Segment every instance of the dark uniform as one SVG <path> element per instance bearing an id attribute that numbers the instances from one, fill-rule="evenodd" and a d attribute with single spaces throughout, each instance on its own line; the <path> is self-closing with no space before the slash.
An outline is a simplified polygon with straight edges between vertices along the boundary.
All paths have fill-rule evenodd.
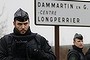
<path id="1" fill-rule="evenodd" d="M 73 46 L 72 45 L 73 49 L 70 49 L 67 56 L 67 60 L 85 60 L 84 53 L 83 55 L 82 49 L 79 48 L 74 45 Z"/>
<path id="2" fill-rule="evenodd" d="M 83 52 L 82 51 L 83 47 L 81 48 L 77 47 L 75 44 L 77 39 L 79 39 L 78 42 L 79 44 L 81 40 L 82 42 L 83 40 L 83 36 L 80 34 L 76 33 L 73 39 L 74 41 L 74 45 L 72 45 L 72 49 L 69 49 L 67 56 L 67 60 L 85 60 L 85 56 Z"/>
<path id="3" fill-rule="evenodd" d="M 13 33 L 6 35 L 0 39 L 0 60 L 55 60 L 56 59 L 54 54 L 51 49 L 51 46 L 49 45 L 47 40 L 42 36 L 36 33 L 32 33 L 29 27 L 27 31 L 25 34 L 22 35 L 22 33 L 21 35 L 17 28 L 14 28 Z M 22 22 L 28 19 L 29 19 L 27 12 L 26 12 L 21 9 L 20 9 L 15 13 L 14 18 L 15 16 L 14 21 L 15 19 Z"/>
<path id="4" fill-rule="evenodd" d="M 0 60 L 55 60 L 55 57 L 52 51 L 50 46 L 49 45 L 47 41 L 44 37 L 41 36 L 31 32 L 32 33 L 28 32 L 31 33 L 24 36 L 17 36 L 15 33 L 14 31 L 14 33 L 7 35 L 2 38 L 1 37 L 0 44 Z M 38 41 L 39 40 L 41 41 Z"/>
<path id="5" fill-rule="evenodd" d="M 86 60 L 90 60 L 90 48 L 89 48 L 85 55 Z"/>

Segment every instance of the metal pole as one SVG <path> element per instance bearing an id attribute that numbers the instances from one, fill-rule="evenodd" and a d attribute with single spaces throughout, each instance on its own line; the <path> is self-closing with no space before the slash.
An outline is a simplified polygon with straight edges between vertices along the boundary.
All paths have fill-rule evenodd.
<path id="1" fill-rule="evenodd" d="M 55 26 L 55 49 L 56 59 L 59 60 L 59 26 Z"/>

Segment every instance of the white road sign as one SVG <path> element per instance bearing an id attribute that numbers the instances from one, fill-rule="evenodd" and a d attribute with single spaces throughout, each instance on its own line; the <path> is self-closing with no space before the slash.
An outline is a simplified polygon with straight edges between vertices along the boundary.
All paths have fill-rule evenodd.
<path id="1" fill-rule="evenodd" d="M 62 25 L 67 26 L 90 26 L 90 2 L 86 2 L 84 1 L 80 2 L 82 1 L 63 1 L 49 0 L 35 0 L 35 24 L 38 25 L 57 25 L 64 26 Z"/>

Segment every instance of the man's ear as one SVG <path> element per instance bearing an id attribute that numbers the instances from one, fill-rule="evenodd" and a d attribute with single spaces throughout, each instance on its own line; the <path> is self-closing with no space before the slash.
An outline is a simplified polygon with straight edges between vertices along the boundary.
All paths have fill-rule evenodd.
<path id="1" fill-rule="evenodd" d="M 15 21 L 13 21 L 13 25 L 15 26 Z"/>
<path id="2" fill-rule="evenodd" d="M 73 41 L 73 44 L 75 44 L 75 41 Z"/>

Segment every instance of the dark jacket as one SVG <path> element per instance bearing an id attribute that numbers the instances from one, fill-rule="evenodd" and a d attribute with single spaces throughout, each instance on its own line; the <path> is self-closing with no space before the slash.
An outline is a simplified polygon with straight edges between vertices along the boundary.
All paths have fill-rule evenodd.
<path id="1" fill-rule="evenodd" d="M 73 46 L 72 45 L 73 49 L 70 49 L 67 55 L 67 60 L 85 60 L 85 57 L 83 51 L 82 53 L 82 49 L 79 48 L 74 45 Z"/>
<path id="2" fill-rule="evenodd" d="M 55 60 L 55 56 L 52 51 L 51 48 L 51 47 L 48 43 L 46 39 L 40 35 L 39 35 L 35 33 L 31 33 L 30 31 L 30 34 L 26 34 L 25 36 L 20 36 L 14 33 L 7 35 L 6 35 L 0 39 L 0 60 Z"/>
<path id="3" fill-rule="evenodd" d="M 90 48 L 89 48 L 85 55 L 86 60 L 90 60 Z"/>

